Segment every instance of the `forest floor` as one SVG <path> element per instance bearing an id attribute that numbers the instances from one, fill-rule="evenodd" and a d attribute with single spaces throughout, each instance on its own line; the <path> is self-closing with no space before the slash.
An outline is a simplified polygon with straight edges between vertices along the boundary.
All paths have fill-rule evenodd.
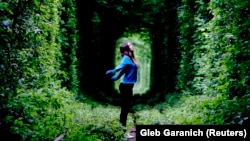
<path id="1" fill-rule="evenodd" d="M 23 124 L 22 119 L 16 121 L 15 129 L 18 134 L 22 134 L 24 139 L 40 137 L 45 139 L 49 138 L 54 140 L 56 138 L 60 140 L 61 136 L 65 141 L 70 140 L 101 141 L 126 141 L 124 134 L 124 130 L 131 133 L 131 129 L 137 125 L 193 125 L 216 124 L 223 124 L 226 120 L 223 114 L 233 108 L 238 110 L 240 106 L 238 101 L 232 100 L 228 101 L 224 96 L 218 94 L 216 95 L 193 95 L 189 93 L 176 93 L 166 94 L 165 98 L 160 102 L 152 104 L 146 104 L 138 103 L 132 107 L 133 113 L 129 113 L 126 127 L 122 126 L 119 121 L 120 113 L 120 106 L 116 106 L 108 103 L 105 104 L 96 102 L 89 99 L 76 100 L 71 93 L 67 93 L 63 90 L 54 94 L 50 101 L 54 105 L 47 105 L 43 103 L 47 100 L 45 96 L 40 94 L 32 97 L 26 98 L 30 95 L 20 95 L 18 98 L 22 100 L 26 100 L 30 109 L 34 110 L 26 113 L 30 115 L 31 120 L 35 120 L 34 124 Z M 32 116 L 34 115 L 38 115 L 36 111 L 41 109 L 41 105 L 46 107 L 43 117 L 39 116 Z M 28 132 L 31 128 L 33 132 Z M 132 133 L 136 136 L 136 131 Z M 57 101 L 61 102 L 60 106 Z M 36 101 L 40 99 L 40 103 Z M 136 124 L 133 120 L 136 119 Z M 129 139 L 132 141 L 136 139 Z M 36 102 L 30 103 L 35 100 Z"/>
<path id="2" fill-rule="evenodd" d="M 187 95 L 174 93 L 167 95 L 164 102 L 159 103 L 150 106 L 145 104 L 140 104 L 134 105 L 133 110 L 134 108 L 135 114 L 129 113 L 127 123 L 127 128 L 128 133 L 134 126 L 134 117 L 135 115 L 137 125 L 155 125 L 178 124 L 190 124 L 188 125 L 197 124 L 203 124 L 207 122 L 207 115 L 209 111 L 205 110 L 203 105 L 218 100 L 218 97 L 214 97 L 205 95 Z M 95 104 L 95 106 L 87 104 L 90 108 L 84 108 L 89 111 L 87 116 L 86 114 L 84 119 L 92 119 L 88 121 L 82 121 L 85 123 L 99 124 L 103 125 L 107 125 L 109 124 L 111 128 L 115 122 L 116 126 L 119 122 L 120 106 L 107 105 Z M 136 139 L 131 139 L 126 141 L 132 141 Z M 133 134 L 135 135 L 135 131 Z"/>

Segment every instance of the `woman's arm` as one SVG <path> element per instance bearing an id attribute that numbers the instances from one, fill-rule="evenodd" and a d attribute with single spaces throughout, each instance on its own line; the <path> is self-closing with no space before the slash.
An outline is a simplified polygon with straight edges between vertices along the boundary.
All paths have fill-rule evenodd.
<path id="1" fill-rule="evenodd" d="M 124 56 L 121 61 L 120 63 L 115 69 L 111 70 L 111 73 L 115 74 L 116 72 L 120 71 L 118 75 L 112 77 L 111 79 L 113 80 L 117 80 L 124 74 L 126 65 L 127 65 L 129 61 L 129 57 L 128 56 Z"/>

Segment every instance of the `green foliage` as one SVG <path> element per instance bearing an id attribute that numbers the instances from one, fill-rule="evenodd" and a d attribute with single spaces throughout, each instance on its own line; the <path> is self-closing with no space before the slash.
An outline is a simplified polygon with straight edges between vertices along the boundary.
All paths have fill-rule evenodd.
<path id="1" fill-rule="evenodd" d="M 67 92 L 61 88 L 61 83 L 58 79 L 60 74 L 60 56 L 63 56 L 60 44 L 56 41 L 59 34 L 60 23 L 59 10 L 61 6 L 61 1 L 49 1 L 45 3 L 37 1 L 29 1 L 25 2 L 21 1 L 8 1 L 6 2 L 1 2 L 1 16 L 0 21 L 6 23 L 3 27 L 2 23 L 0 31 L 1 33 L 1 45 L 1 82 L 3 82 L 0 88 L 1 98 L 1 123 L 4 127 L 0 129 L 10 134 L 17 134 L 24 140 L 33 140 L 38 138 L 42 140 L 47 139 L 52 140 L 58 134 L 63 131 L 65 122 L 63 118 L 64 115 L 59 110 L 73 95 Z M 72 39 L 72 43 L 75 48 L 76 44 L 76 35 L 74 34 Z M 74 64 L 69 67 L 74 70 Z M 75 54 L 72 54 L 71 58 L 75 58 Z M 70 24 L 73 26 L 74 22 Z M 71 74 L 75 77 L 75 74 Z M 64 98 L 70 95 L 70 97 Z"/>
<path id="2" fill-rule="evenodd" d="M 180 62 L 179 75 L 177 76 L 178 80 L 178 85 L 175 87 L 179 90 L 187 89 L 191 89 L 194 76 L 193 72 L 194 68 L 193 67 L 191 63 L 190 65 L 190 60 L 192 60 L 194 51 L 195 48 L 193 47 L 194 43 L 194 39 L 192 37 L 194 33 L 195 23 L 194 25 L 195 20 L 194 16 L 195 12 L 194 5 L 194 1 L 190 0 L 183 0 L 181 5 L 178 9 L 178 21 L 180 25 L 179 30 L 180 34 L 178 38 L 179 43 L 180 41 L 181 53 L 181 58 Z M 186 72 L 190 72 L 191 73 L 186 73 Z"/>
<path id="3" fill-rule="evenodd" d="M 236 1 L 227 2 L 211 1 L 209 3 L 200 1 L 196 1 L 193 11 L 190 7 L 191 5 L 186 0 L 182 7 L 179 8 L 179 16 L 181 25 L 180 28 L 180 36 L 179 41 L 183 47 L 182 52 L 183 53 L 181 61 L 179 74 L 178 78 L 179 82 L 178 88 L 190 88 L 195 89 L 196 93 L 209 93 L 214 89 L 219 88 L 219 91 L 223 93 L 227 93 L 231 86 L 228 82 L 233 81 L 234 85 L 238 85 L 235 87 L 242 87 L 244 82 L 244 77 L 247 73 L 248 67 L 244 65 L 249 61 L 238 60 L 243 57 L 239 54 L 244 54 L 249 51 L 245 48 L 246 43 L 246 38 L 241 35 L 242 26 L 239 31 L 239 22 L 247 23 L 245 17 L 239 18 L 242 12 L 239 10 L 247 7 L 247 3 L 240 4 Z M 194 73 L 184 73 L 184 71 L 191 71 Z M 191 64 L 184 61 L 191 61 Z M 209 10 L 213 14 L 209 15 Z M 194 21 L 190 20 L 188 19 L 194 19 Z M 239 80 L 237 82 L 233 80 Z"/>
<path id="4" fill-rule="evenodd" d="M 246 96 L 249 91 L 248 77 L 249 75 L 249 54 L 249 49 L 245 48 L 249 45 L 248 39 L 249 35 L 244 32 L 248 30 L 249 18 L 244 12 L 248 10 L 249 2 L 244 2 L 240 0 L 224 1 L 213 0 L 209 1 L 194 1 L 194 4 L 187 0 L 183 2 L 178 12 L 180 27 L 180 35 L 179 39 L 182 49 L 181 51 L 182 55 L 179 72 L 177 89 L 187 91 L 192 94 L 204 94 L 216 97 L 222 96 L 227 99 L 220 100 L 213 102 L 209 101 L 201 107 L 206 107 L 211 110 L 207 113 L 209 121 L 214 121 L 214 123 L 235 123 L 246 116 L 249 111 L 245 111 L 248 104 L 242 101 L 247 100 Z M 222 108 L 219 111 L 218 108 Z M 240 108 L 244 107 L 243 110 Z M 238 110 L 239 112 L 234 112 Z"/>
<path id="5" fill-rule="evenodd" d="M 29 120 L 25 123 L 23 119 L 16 119 L 12 128 L 14 131 L 23 135 L 23 139 L 32 139 L 51 140 L 63 133 L 66 133 L 64 140 L 123 140 L 123 128 L 118 120 L 120 109 L 119 107 L 111 106 L 109 105 L 105 106 L 97 104 L 94 107 L 89 104 L 82 103 L 75 101 L 74 96 L 65 90 L 60 90 L 52 91 L 44 89 L 41 89 L 36 92 L 32 91 L 27 91 L 14 100 L 22 99 L 31 104 L 23 103 L 18 103 L 17 107 L 22 107 L 25 112 L 23 116 Z M 137 124 L 150 124 L 154 125 L 169 124 L 203 124 L 236 124 L 246 117 L 250 113 L 249 108 L 244 106 L 250 98 L 249 96 L 242 99 L 235 99 L 231 100 L 221 95 L 215 96 L 199 95 L 195 96 L 187 94 L 182 94 L 174 93 L 166 95 L 165 102 L 157 104 L 153 106 L 141 105 L 136 105 L 134 108 L 136 112 L 135 115 L 137 118 Z M 131 114 L 128 117 L 128 129 L 133 126 Z M 8 117 L 8 121 L 12 120 L 12 117 Z"/>
<path id="6" fill-rule="evenodd" d="M 57 39 L 61 47 L 61 55 L 62 53 L 60 60 L 60 68 L 61 74 L 60 78 L 62 82 L 62 86 L 67 88 L 74 93 L 78 93 L 78 79 L 76 51 L 78 44 L 77 46 L 78 40 L 78 30 L 76 29 L 77 19 L 75 15 L 76 13 L 76 7 L 75 2 L 74 2 L 70 0 L 65 0 L 63 1 L 62 2 L 62 6 L 60 10 L 61 11 L 60 18 L 61 16 L 60 22 L 60 26 L 59 35 Z"/>
<path id="7" fill-rule="evenodd" d="M 10 103 L 13 103 L 11 112 L 16 113 L 20 112 L 22 116 L 18 118 L 11 116 L 6 116 L 6 122 L 10 122 L 14 124 L 11 127 L 11 132 L 22 135 L 22 140 L 52 140 L 61 134 L 65 132 L 65 140 L 98 140 L 96 139 L 105 140 L 120 140 L 123 136 L 123 128 L 117 119 L 118 119 L 119 115 L 119 109 L 116 107 L 108 106 L 104 106 L 98 105 L 97 107 L 93 107 L 89 104 L 86 104 L 76 101 L 73 94 L 63 89 L 56 90 L 53 87 L 49 88 L 43 88 L 35 90 L 18 90 L 19 95 Z"/>
<path id="8" fill-rule="evenodd" d="M 246 119 L 247 119 L 250 111 L 249 106 L 249 95 L 241 99 L 229 99 L 225 96 L 221 95 L 214 96 L 200 95 L 191 95 L 187 93 L 185 94 L 173 93 L 171 94 L 167 94 L 165 98 L 165 102 L 160 103 L 153 106 L 137 105 L 135 107 L 136 114 L 137 120 L 137 124 L 147 124 L 159 125 L 170 124 L 193 125 L 212 125 L 216 124 L 220 125 L 225 124 L 238 124 L 242 123 Z"/>

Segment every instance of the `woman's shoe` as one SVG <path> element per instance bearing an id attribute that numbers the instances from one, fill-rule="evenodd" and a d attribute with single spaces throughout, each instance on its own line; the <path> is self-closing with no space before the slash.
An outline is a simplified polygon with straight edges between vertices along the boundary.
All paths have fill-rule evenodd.
<path id="1" fill-rule="evenodd" d="M 127 133 L 126 132 L 125 137 L 128 139 L 133 138 L 135 137 L 131 135 Z"/>

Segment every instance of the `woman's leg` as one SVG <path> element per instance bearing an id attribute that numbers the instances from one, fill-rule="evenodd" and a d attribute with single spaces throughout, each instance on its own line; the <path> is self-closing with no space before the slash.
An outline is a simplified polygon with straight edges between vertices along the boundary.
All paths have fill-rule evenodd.
<path id="1" fill-rule="evenodd" d="M 131 106 L 132 99 L 133 93 L 132 88 L 133 90 L 133 84 L 120 84 L 119 88 L 121 95 L 121 106 L 120 121 L 122 124 L 122 125 L 126 127 L 126 123 L 128 114 L 130 110 Z"/>

